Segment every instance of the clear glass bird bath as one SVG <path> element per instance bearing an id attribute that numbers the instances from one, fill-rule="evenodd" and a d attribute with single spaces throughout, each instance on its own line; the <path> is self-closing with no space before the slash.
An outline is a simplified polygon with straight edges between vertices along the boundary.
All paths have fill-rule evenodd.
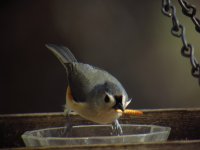
<path id="1" fill-rule="evenodd" d="M 133 143 L 152 142 L 161 142 L 166 141 L 169 135 L 171 128 L 169 127 L 165 127 L 153 125 L 138 125 L 126 124 L 122 124 L 121 126 L 123 131 L 123 135 L 117 136 L 113 136 L 112 133 L 112 126 L 110 125 L 87 125 L 73 126 L 72 130 L 70 133 L 67 137 L 63 134 L 65 127 L 49 128 L 31 131 L 26 131 L 22 136 L 22 138 L 26 146 L 51 146 L 74 145 L 83 145 L 106 144 L 129 144 Z"/>

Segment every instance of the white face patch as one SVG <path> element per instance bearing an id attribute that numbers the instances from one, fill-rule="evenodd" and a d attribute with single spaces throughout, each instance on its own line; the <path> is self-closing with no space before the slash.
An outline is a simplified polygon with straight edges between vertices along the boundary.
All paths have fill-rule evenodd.
<path id="1" fill-rule="evenodd" d="M 125 105 L 125 108 L 129 105 L 132 100 L 133 99 L 129 99 L 128 101 L 123 100 L 126 101 L 123 103 L 125 103 L 124 107 Z M 124 99 L 125 99 L 125 98 L 124 97 Z"/>
<path id="2" fill-rule="evenodd" d="M 126 106 L 126 102 L 125 99 L 126 101 L 125 97 L 126 98 L 123 94 L 122 96 L 122 102 L 123 106 Z"/>

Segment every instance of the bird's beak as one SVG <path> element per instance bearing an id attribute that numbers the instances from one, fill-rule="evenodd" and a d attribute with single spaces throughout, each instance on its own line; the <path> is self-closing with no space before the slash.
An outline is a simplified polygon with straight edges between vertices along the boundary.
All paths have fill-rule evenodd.
<path id="1" fill-rule="evenodd" d="M 117 101 L 115 105 L 112 107 L 116 110 L 119 109 L 123 111 L 126 109 L 124 107 L 122 103 L 123 102 Z"/>

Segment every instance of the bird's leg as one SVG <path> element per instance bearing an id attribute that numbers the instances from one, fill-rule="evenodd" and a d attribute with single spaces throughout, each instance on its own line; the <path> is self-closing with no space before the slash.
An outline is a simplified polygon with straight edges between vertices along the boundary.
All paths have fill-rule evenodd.
<path id="1" fill-rule="evenodd" d="M 66 110 L 68 111 L 65 111 L 66 121 L 64 130 L 62 134 L 64 136 L 68 137 L 70 134 L 72 129 L 72 125 L 70 115 L 69 116 L 70 110 Z"/>
<path id="2" fill-rule="evenodd" d="M 111 134 L 116 135 L 122 135 L 123 133 L 121 126 L 118 121 L 119 120 L 115 120 L 112 125 L 113 129 L 113 133 Z"/>

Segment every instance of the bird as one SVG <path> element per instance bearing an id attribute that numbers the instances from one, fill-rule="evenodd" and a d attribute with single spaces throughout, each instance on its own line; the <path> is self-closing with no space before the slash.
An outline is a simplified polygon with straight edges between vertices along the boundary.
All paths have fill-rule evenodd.
<path id="1" fill-rule="evenodd" d="M 95 66 L 77 61 L 77 60 L 70 50 L 66 47 L 62 45 L 46 44 L 46 46 L 58 59 L 64 67 L 66 71 L 68 84 L 66 92 L 66 103 L 64 113 L 68 114 L 73 111 L 79 115 L 87 120 L 94 122 L 98 124 L 112 124 L 114 132 L 119 135 L 123 133 L 123 132 L 118 120 L 124 111 L 131 101 L 133 99 L 129 99 L 127 92 L 117 78 L 116 78 L 105 70 Z M 122 111 L 116 111 L 120 109 Z M 70 127 L 69 123 L 67 126 Z M 67 121 L 70 122 L 70 120 Z"/>

